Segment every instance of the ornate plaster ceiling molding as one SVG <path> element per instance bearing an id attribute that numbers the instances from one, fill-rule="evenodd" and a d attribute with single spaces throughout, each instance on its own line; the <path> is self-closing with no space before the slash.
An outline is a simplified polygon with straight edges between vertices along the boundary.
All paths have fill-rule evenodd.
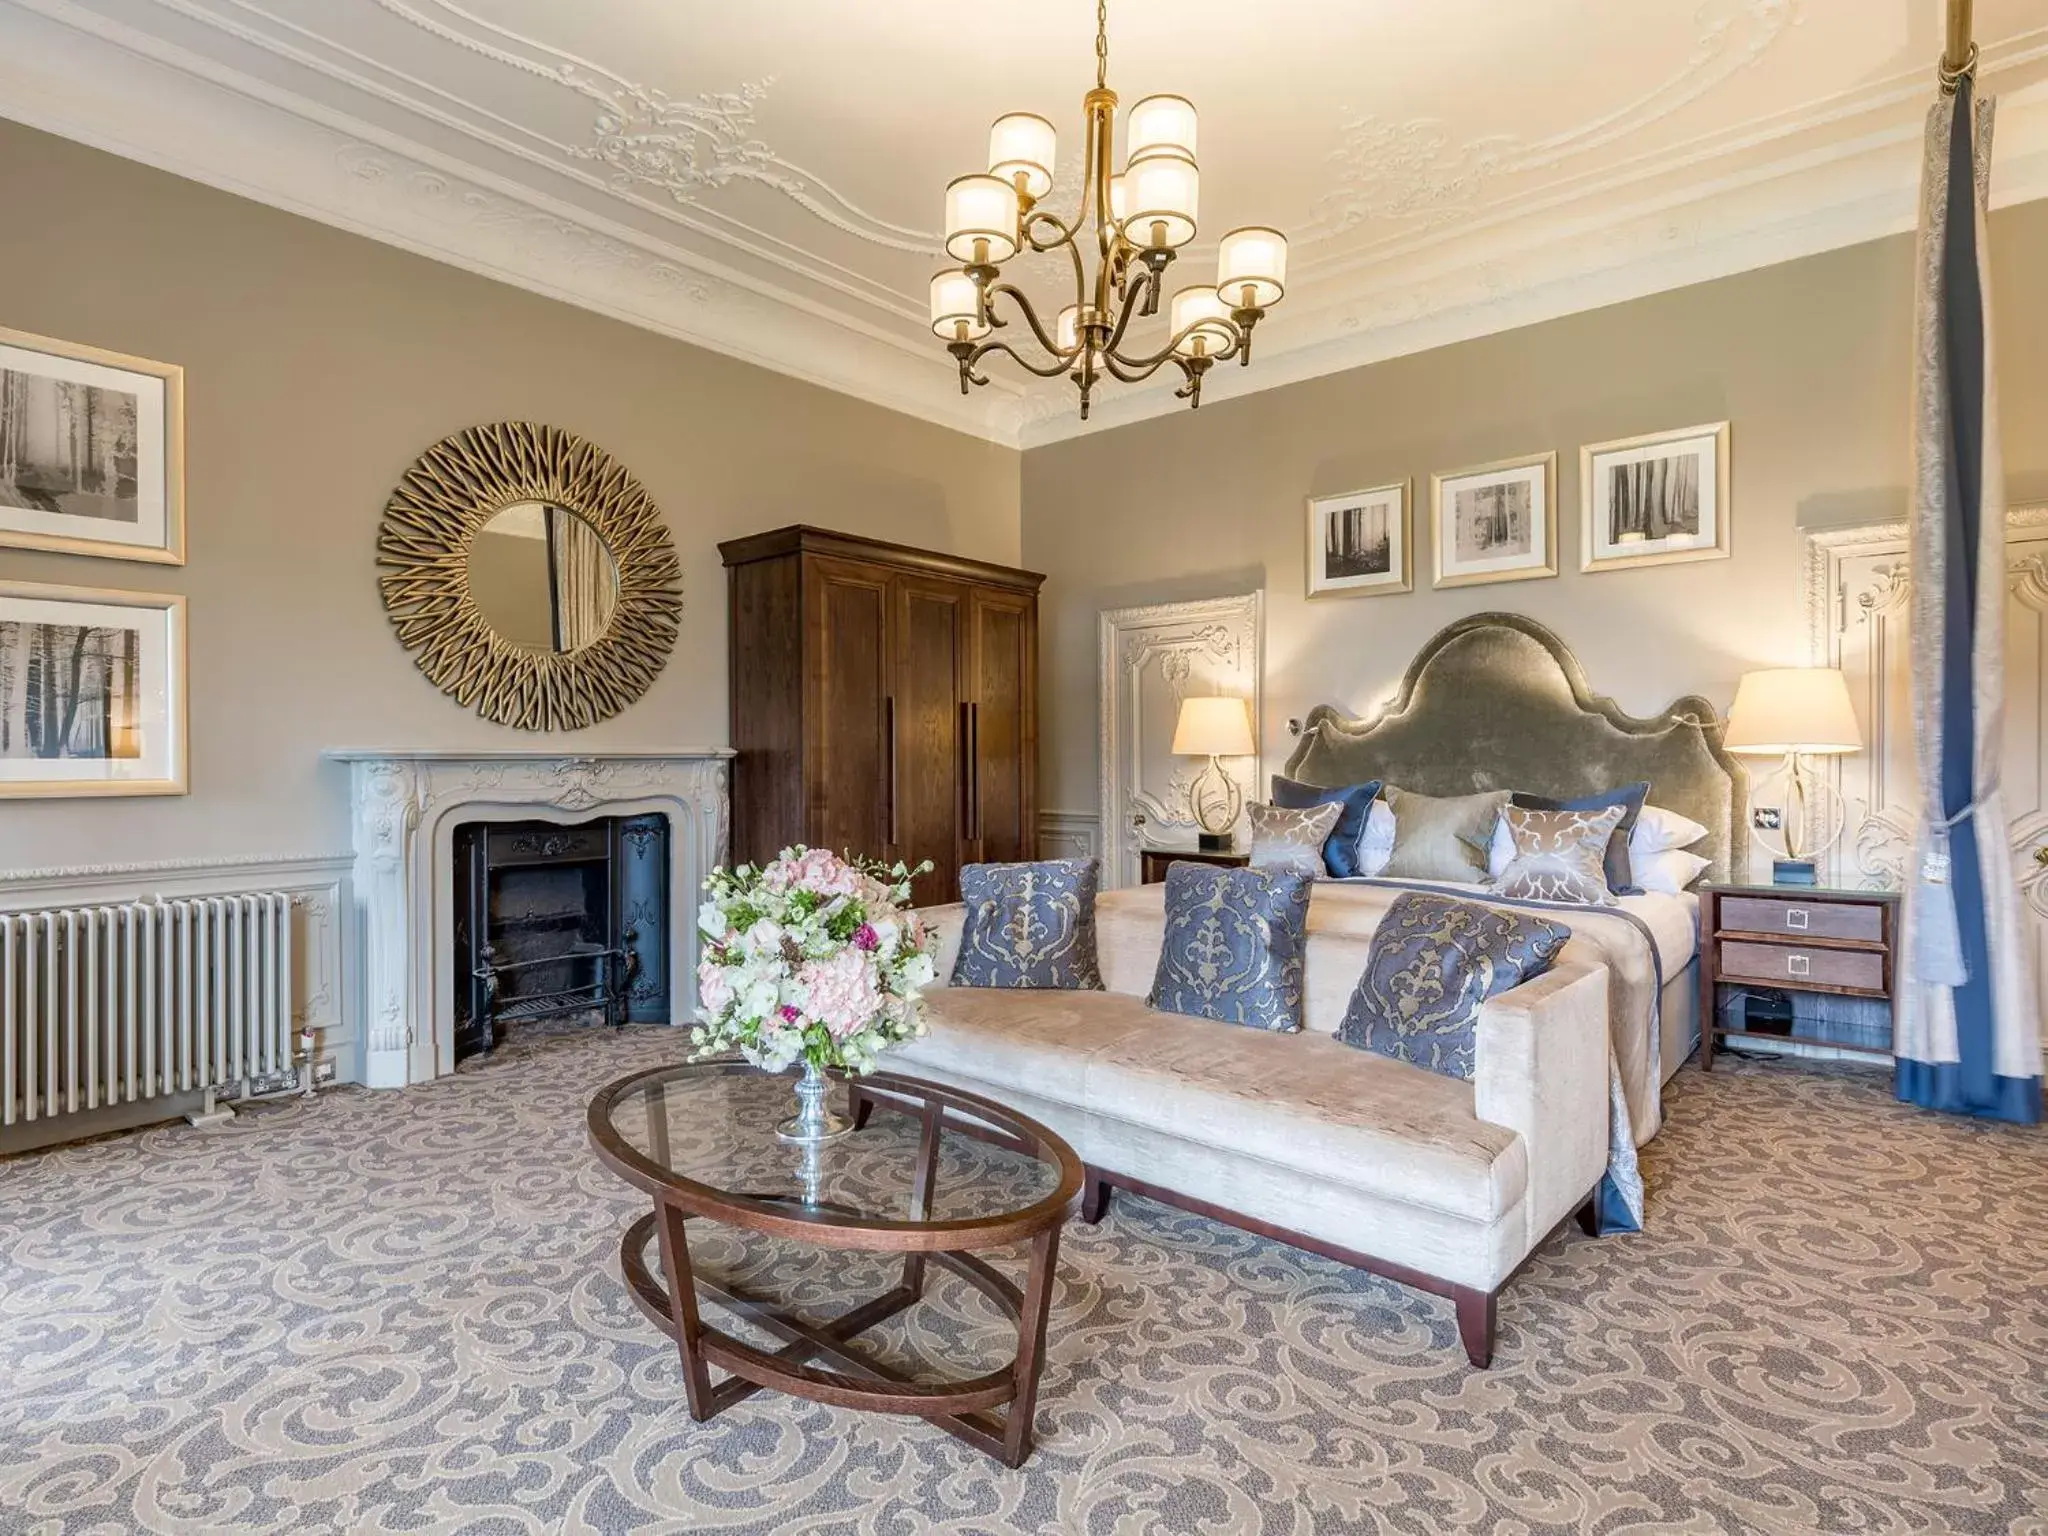
<path id="1" fill-rule="evenodd" d="M 107 21 L 65 0 L 0 0 L 0 115 L 182 176 L 973 435 L 1015 445 L 1018 423 L 1016 391 L 968 401 L 958 394 L 950 360 L 908 336 L 845 315 L 521 186 L 497 181 L 354 120 Z"/>

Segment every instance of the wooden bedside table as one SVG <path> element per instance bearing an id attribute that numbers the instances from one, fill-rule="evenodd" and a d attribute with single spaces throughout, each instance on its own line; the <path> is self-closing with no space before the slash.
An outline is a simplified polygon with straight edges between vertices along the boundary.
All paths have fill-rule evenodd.
<path id="1" fill-rule="evenodd" d="M 1716 1037 L 1770 1039 L 1882 1055 L 1891 1054 L 1892 1042 L 1880 1047 L 1793 1032 L 1783 1034 L 1727 1028 L 1720 1023 L 1718 988 L 1722 983 L 1772 988 L 1781 991 L 1883 999 L 1896 1021 L 1895 959 L 1898 895 L 1892 892 L 1769 885 L 1707 885 L 1700 888 L 1701 1067 L 1710 1071 Z"/>
<path id="2" fill-rule="evenodd" d="M 1236 849 L 1226 852 L 1214 852 L 1191 849 L 1168 848 L 1146 845 L 1141 847 L 1141 884 L 1163 883 L 1168 867 L 1175 862 L 1190 862 L 1226 868 L 1246 867 L 1249 862 L 1249 851 Z"/>

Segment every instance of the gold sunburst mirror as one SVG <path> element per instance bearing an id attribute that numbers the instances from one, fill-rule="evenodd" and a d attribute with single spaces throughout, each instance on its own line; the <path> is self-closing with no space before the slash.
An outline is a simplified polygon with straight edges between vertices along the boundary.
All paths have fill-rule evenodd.
<path id="1" fill-rule="evenodd" d="M 378 540 L 381 594 L 399 639 L 427 677 L 448 695 L 492 721 L 534 731 L 579 729 L 614 716 L 642 697 L 665 665 L 678 635 L 682 602 L 679 560 L 659 510 L 637 479 L 595 445 L 562 429 L 526 422 L 500 422 L 466 429 L 432 446 L 408 469 L 387 505 Z"/>

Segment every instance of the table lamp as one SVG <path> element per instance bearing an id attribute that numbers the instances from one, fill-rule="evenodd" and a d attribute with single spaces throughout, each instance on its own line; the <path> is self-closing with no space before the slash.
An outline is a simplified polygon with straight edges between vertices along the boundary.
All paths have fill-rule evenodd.
<path id="1" fill-rule="evenodd" d="M 1171 750 L 1175 755 L 1206 756 L 1208 761 L 1189 788 L 1190 807 L 1199 830 L 1198 847 L 1207 852 L 1228 852 L 1243 803 L 1242 791 L 1223 769 L 1220 758 L 1251 756 L 1256 750 L 1245 700 L 1234 697 L 1192 697 L 1182 700 Z"/>
<path id="2" fill-rule="evenodd" d="M 1862 739 L 1844 674 L 1833 668 L 1784 668 L 1750 672 L 1740 679 L 1724 737 L 1724 746 L 1732 753 L 1783 756 L 1794 812 L 1784 827 L 1785 857 L 1773 861 L 1774 883 L 1811 886 L 1817 883 L 1816 854 L 1826 851 L 1839 834 L 1839 826 L 1828 829 L 1824 836 L 1810 836 L 1810 807 L 1825 791 L 1805 759 L 1815 755 L 1839 755 L 1861 750 Z"/>

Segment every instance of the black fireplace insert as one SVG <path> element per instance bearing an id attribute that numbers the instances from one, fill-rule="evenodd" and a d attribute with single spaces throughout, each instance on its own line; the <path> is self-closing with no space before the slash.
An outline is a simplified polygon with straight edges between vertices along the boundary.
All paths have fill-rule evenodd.
<path id="1" fill-rule="evenodd" d="M 603 818 L 569 827 L 545 822 L 464 823 L 455 830 L 455 1059 L 490 1052 L 520 1023 L 583 1014 L 610 1024 L 669 1021 L 669 824 L 664 814 Z"/>

